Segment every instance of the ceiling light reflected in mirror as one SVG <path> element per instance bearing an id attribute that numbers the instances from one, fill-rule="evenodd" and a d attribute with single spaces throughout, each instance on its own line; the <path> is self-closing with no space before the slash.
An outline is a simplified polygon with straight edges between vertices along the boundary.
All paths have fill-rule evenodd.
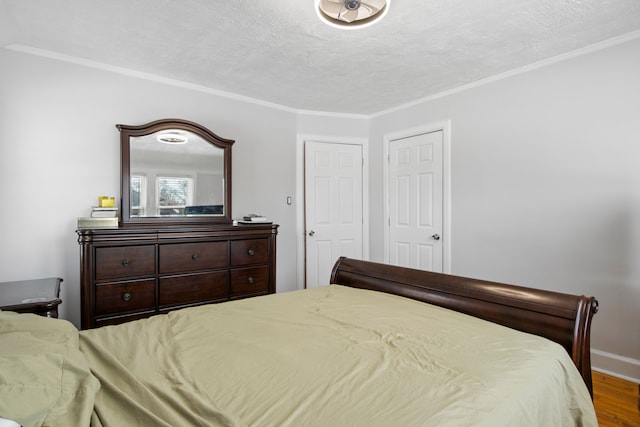
<path id="1" fill-rule="evenodd" d="M 169 144 L 177 145 L 181 144 L 185 144 L 188 142 L 188 138 L 186 134 L 181 132 L 171 131 L 169 132 L 162 132 L 157 135 L 157 140 L 162 143 Z"/>

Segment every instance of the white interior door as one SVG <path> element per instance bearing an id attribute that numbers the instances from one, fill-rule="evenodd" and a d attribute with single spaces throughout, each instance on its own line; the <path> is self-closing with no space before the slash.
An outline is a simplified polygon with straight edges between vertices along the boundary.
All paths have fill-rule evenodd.
<path id="1" fill-rule="evenodd" d="M 389 141 L 389 260 L 391 264 L 431 271 L 443 272 L 443 240 L 448 236 L 443 236 L 443 132 L 439 130 Z"/>
<path id="2" fill-rule="evenodd" d="M 305 146 L 305 208 L 306 288 L 329 284 L 330 272 L 338 257 L 343 256 L 361 259 L 363 251 L 363 149 L 361 145 L 306 141 Z"/>

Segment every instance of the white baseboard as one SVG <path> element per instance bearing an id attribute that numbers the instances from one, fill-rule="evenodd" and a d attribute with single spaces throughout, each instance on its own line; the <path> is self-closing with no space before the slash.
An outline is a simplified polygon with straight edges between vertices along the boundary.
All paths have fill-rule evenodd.
<path id="1" fill-rule="evenodd" d="M 591 349 L 591 355 L 592 369 L 605 374 L 617 377 L 640 384 L 640 360 L 630 358 L 594 349 Z"/>

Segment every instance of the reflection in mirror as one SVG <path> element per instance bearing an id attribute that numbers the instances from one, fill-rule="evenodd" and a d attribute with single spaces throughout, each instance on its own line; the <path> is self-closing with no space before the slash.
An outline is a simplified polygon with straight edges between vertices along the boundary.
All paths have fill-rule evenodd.
<path id="1" fill-rule="evenodd" d="M 197 215 L 224 215 L 224 150 L 205 141 L 194 133 L 175 129 L 170 129 L 147 135 L 130 138 L 130 217 L 151 217 Z"/>
<path id="2" fill-rule="evenodd" d="M 170 224 L 220 222 L 231 222 L 231 145 L 235 141 L 221 138 L 205 128 L 195 123 L 176 119 L 166 119 L 139 126 L 117 125 L 121 132 L 122 180 L 122 223 L 152 224 L 157 223 Z"/>

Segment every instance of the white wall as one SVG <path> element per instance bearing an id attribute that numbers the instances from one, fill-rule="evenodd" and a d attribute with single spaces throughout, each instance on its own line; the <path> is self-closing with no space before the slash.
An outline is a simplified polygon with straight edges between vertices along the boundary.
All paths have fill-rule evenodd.
<path id="1" fill-rule="evenodd" d="M 56 276 L 63 277 L 61 316 L 79 324 L 79 248 L 75 232 L 77 216 L 87 216 L 98 195 L 114 195 L 119 200 L 120 153 L 119 136 L 115 124 L 143 124 L 156 119 L 176 117 L 200 123 L 223 137 L 237 140 L 233 147 L 233 216 L 258 211 L 280 224 L 277 242 L 277 291 L 296 289 L 295 210 L 286 204 L 286 197 L 295 192 L 295 175 L 296 114 L 290 111 L 240 101 L 75 64 L 2 49 L 0 56 L 0 192 L 3 201 L 1 210 L 0 281 Z"/>
<path id="2" fill-rule="evenodd" d="M 372 120 L 371 143 L 371 256 L 382 261 L 383 249 L 382 148 L 384 135 L 425 124 L 451 119 L 452 236 L 452 273 L 555 290 L 597 296 L 601 309 L 594 319 L 592 334 L 594 367 L 640 380 L 640 224 L 640 39 L 569 59 L 376 117 Z"/>

